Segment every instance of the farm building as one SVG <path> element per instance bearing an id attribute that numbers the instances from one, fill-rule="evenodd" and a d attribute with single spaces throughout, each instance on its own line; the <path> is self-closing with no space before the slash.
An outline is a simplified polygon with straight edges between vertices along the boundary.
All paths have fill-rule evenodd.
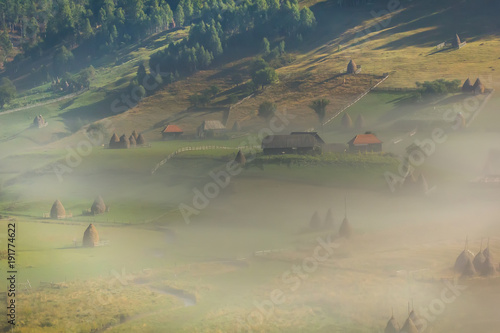
<path id="1" fill-rule="evenodd" d="M 317 132 L 291 132 L 291 135 L 310 135 L 314 137 L 318 143 L 323 144 L 325 144 L 325 141 L 319 136 Z"/>
<path id="2" fill-rule="evenodd" d="M 175 139 L 179 137 L 179 136 L 183 134 L 183 131 L 179 126 L 170 124 L 169 126 L 168 124 L 162 132 L 162 135 L 163 139 Z"/>
<path id="3" fill-rule="evenodd" d="M 378 152 L 382 151 L 382 141 L 377 138 L 374 134 L 370 133 L 360 134 L 356 135 L 353 139 L 348 142 L 350 152 Z"/>
<path id="4" fill-rule="evenodd" d="M 226 131 L 226 128 L 220 121 L 216 120 L 206 120 L 202 122 L 202 124 L 198 127 L 197 132 L 198 136 L 201 138 L 209 137 L 213 137 L 223 133 Z"/>
<path id="5" fill-rule="evenodd" d="M 293 134 L 288 135 L 270 135 L 265 137 L 262 142 L 262 147 L 264 154 L 268 155 L 279 154 L 301 154 L 312 153 L 317 150 L 321 147 L 321 143 L 317 141 L 314 135 L 308 134 Z"/>

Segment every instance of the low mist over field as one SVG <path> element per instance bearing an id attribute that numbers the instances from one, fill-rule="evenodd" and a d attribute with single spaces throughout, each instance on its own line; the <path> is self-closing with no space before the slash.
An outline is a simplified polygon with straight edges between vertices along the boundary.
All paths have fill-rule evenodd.
<path id="1" fill-rule="evenodd" d="M 499 74 L 497 4 L 491 1 L 297 1 L 137 1 L 25 1 L 21 3 L 3 0 L 0 20 L 0 266 L 4 283 L 0 293 L 6 304 L 0 330 L 6 332 L 268 332 L 497 333 L 500 290 L 500 122 Z"/>

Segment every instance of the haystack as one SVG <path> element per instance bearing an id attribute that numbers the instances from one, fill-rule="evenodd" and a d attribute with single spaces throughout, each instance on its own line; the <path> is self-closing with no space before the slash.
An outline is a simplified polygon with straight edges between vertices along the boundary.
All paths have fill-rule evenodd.
<path id="1" fill-rule="evenodd" d="M 365 126 L 365 121 L 363 116 L 362 115 L 358 115 L 358 117 L 356 119 L 355 124 L 355 128 L 358 129 L 363 129 Z"/>
<path id="2" fill-rule="evenodd" d="M 115 134 L 117 133 L 113 133 L 113 134 L 110 140 L 109 144 L 109 148 L 118 148 L 119 144 L 119 140 L 120 141 L 117 135 Z"/>
<path id="3" fill-rule="evenodd" d="M 136 140 L 136 144 L 139 145 L 145 145 L 146 143 L 146 141 L 143 135 L 141 134 L 143 133 L 139 134 Z"/>
<path id="4" fill-rule="evenodd" d="M 424 321 L 418 316 L 414 310 L 413 308 L 411 312 L 410 311 L 409 317 L 412 321 L 419 332 L 423 330 L 424 326 Z"/>
<path id="5" fill-rule="evenodd" d="M 485 261 L 485 256 L 483 255 L 482 248 L 482 241 L 481 239 L 481 244 L 479 252 L 476 255 L 473 260 L 473 264 L 476 271 L 481 271 L 484 263 Z"/>
<path id="6" fill-rule="evenodd" d="M 347 128 L 352 128 L 353 124 L 352 120 L 348 113 L 346 111 L 343 116 L 341 121 L 342 127 Z"/>
<path id="7" fill-rule="evenodd" d="M 453 37 L 452 44 L 452 46 L 455 48 L 459 48 L 461 44 L 461 42 L 460 38 L 457 33 L 454 39 Z"/>
<path id="8" fill-rule="evenodd" d="M 357 66 L 355 62 L 351 59 L 347 67 L 347 74 L 355 74 L 357 70 Z"/>
<path id="9" fill-rule="evenodd" d="M 492 276 L 496 274 L 496 269 L 492 261 L 491 256 L 489 256 L 485 258 L 485 261 L 484 261 L 480 271 L 479 271 L 481 275 L 486 276 Z"/>
<path id="10" fill-rule="evenodd" d="M 129 138 L 130 147 L 135 147 L 136 145 L 136 140 L 134 136 L 135 135 L 131 135 Z"/>
<path id="11" fill-rule="evenodd" d="M 246 163 L 246 158 L 242 151 L 240 150 L 239 150 L 236 156 L 234 161 L 242 166 L 244 166 Z"/>
<path id="12" fill-rule="evenodd" d="M 462 113 L 460 112 L 458 112 L 455 118 L 454 127 L 456 129 L 464 129 L 466 126 L 466 122 L 464 117 Z"/>
<path id="13" fill-rule="evenodd" d="M 400 332 L 400 328 L 398 323 L 394 317 L 393 314 L 389 320 L 388 320 L 384 333 L 398 333 Z"/>
<path id="14" fill-rule="evenodd" d="M 119 144 L 119 148 L 126 149 L 130 148 L 130 143 L 127 137 L 126 137 L 124 133 L 120 138 Z"/>
<path id="15" fill-rule="evenodd" d="M 33 123 L 36 127 L 41 128 L 45 126 L 46 124 L 46 123 L 42 115 L 37 115 L 34 119 Z"/>
<path id="16" fill-rule="evenodd" d="M 419 190 L 423 192 L 426 195 L 429 190 L 428 184 L 424 175 L 422 173 L 418 176 L 417 180 L 417 184 L 419 188 Z"/>
<path id="17" fill-rule="evenodd" d="M 317 211 L 315 211 L 315 212 L 312 216 L 309 224 L 310 228 L 314 230 L 317 230 L 321 228 L 321 220 Z"/>
<path id="18" fill-rule="evenodd" d="M 465 260 L 465 265 L 461 275 L 463 277 L 471 277 L 475 275 L 476 275 L 476 271 L 472 262 L 472 259 L 469 257 L 468 256 Z"/>
<path id="19" fill-rule="evenodd" d="M 467 78 L 462 87 L 462 92 L 466 93 L 471 92 L 472 92 L 473 88 L 472 84 L 471 83 L 469 78 Z"/>
<path id="20" fill-rule="evenodd" d="M 419 333 L 419 332 L 414 323 L 410 317 L 408 317 L 403 326 L 401 329 L 400 333 Z"/>
<path id="21" fill-rule="evenodd" d="M 485 91 L 485 87 L 482 83 L 480 79 L 478 78 L 475 82 L 473 86 L 473 90 L 474 94 L 483 94 Z"/>
<path id="22" fill-rule="evenodd" d="M 485 249 L 483 250 L 483 254 L 485 258 L 490 257 L 491 253 L 490 254 L 489 243 L 489 239 L 488 237 L 487 245 Z"/>
<path id="23" fill-rule="evenodd" d="M 86 230 L 85 230 L 82 243 L 83 247 L 92 247 L 96 246 L 99 241 L 99 236 L 97 231 L 94 225 L 90 224 Z"/>
<path id="24" fill-rule="evenodd" d="M 454 269 L 457 273 L 461 273 L 464 271 L 469 259 L 471 262 L 472 268 L 474 268 L 472 264 L 472 260 L 474 259 L 474 254 L 470 251 L 468 249 L 468 242 L 467 237 L 465 243 L 465 247 L 464 249 L 457 258 L 455 262 Z"/>
<path id="25" fill-rule="evenodd" d="M 133 130 L 132 134 L 131 134 L 134 138 L 136 141 L 138 137 L 137 131 L 136 133 L 136 130 Z"/>
<path id="26" fill-rule="evenodd" d="M 352 233 L 352 229 L 347 217 L 345 217 L 339 229 L 339 236 L 342 237 L 349 239 L 351 237 Z"/>
<path id="27" fill-rule="evenodd" d="M 58 219 L 65 218 L 66 216 L 66 212 L 62 204 L 59 200 L 56 200 L 53 205 L 50 212 L 50 217 L 53 219 Z"/>
<path id="28" fill-rule="evenodd" d="M 239 122 L 237 121 L 235 121 L 232 128 L 232 131 L 239 131 L 241 130 L 241 126 Z"/>
<path id="29" fill-rule="evenodd" d="M 106 212 L 106 206 L 101 196 L 100 195 L 96 197 L 91 207 L 91 213 L 94 215 L 101 214 Z"/>
<path id="30" fill-rule="evenodd" d="M 326 214 L 323 226 L 324 226 L 325 229 L 334 229 L 335 225 L 333 215 L 332 209 L 330 208 L 329 208 Z"/>

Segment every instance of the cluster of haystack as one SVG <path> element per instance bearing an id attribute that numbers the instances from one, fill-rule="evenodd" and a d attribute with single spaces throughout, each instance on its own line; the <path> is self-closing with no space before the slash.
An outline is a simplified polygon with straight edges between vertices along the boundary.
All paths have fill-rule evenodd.
<path id="1" fill-rule="evenodd" d="M 86 230 L 85 230 L 82 243 L 83 247 L 93 247 L 97 245 L 98 245 L 99 240 L 99 236 L 97 231 L 94 225 L 90 224 Z"/>
<path id="2" fill-rule="evenodd" d="M 137 146 L 141 146 L 146 144 L 146 141 L 143 135 L 141 134 L 138 135 L 136 131 L 134 130 L 131 135 L 127 138 L 127 137 L 124 133 L 119 139 L 115 132 L 112 136 L 109 143 L 109 148 L 114 149 L 126 149 Z"/>
<path id="3" fill-rule="evenodd" d="M 42 115 L 37 115 L 34 119 L 33 121 L 33 125 L 39 128 L 45 127 L 47 124 Z"/>
<path id="4" fill-rule="evenodd" d="M 309 229 L 317 231 L 322 230 L 330 230 L 335 229 L 335 221 L 333 215 L 331 207 L 327 212 L 324 220 L 321 219 L 318 211 L 315 211 L 311 218 L 309 222 Z M 338 233 L 338 237 L 349 239 L 352 235 L 352 228 L 346 216 L 343 220 L 339 228 Z"/>
<path id="5" fill-rule="evenodd" d="M 455 262 L 454 268 L 455 272 L 459 273 L 463 277 L 472 277 L 477 275 L 486 276 L 492 276 L 496 274 L 496 270 L 489 247 L 489 240 L 486 248 L 482 251 L 482 243 L 479 251 L 475 256 L 468 248 L 468 242 L 466 238 L 465 247 L 464 249 L 457 258 Z"/>
<path id="6" fill-rule="evenodd" d="M 479 78 L 477 78 L 473 86 L 469 78 L 467 78 L 462 87 L 462 92 L 467 93 L 472 93 L 476 95 L 478 94 L 482 94 L 484 93 L 486 88 Z"/>
<path id="7" fill-rule="evenodd" d="M 414 310 L 411 310 L 403 326 L 401 328 L 399 325 L 393 314 L 387 323 L 384 333 L 417 333 L 422 332 L 425 328 L 425 324 L 423 320 L 416 314 Z"/>

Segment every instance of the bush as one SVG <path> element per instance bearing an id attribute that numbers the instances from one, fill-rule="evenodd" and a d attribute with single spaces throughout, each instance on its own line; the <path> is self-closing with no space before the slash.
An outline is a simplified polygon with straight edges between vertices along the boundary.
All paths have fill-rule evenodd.
<path id="1" fill-rule="evenodd" d="M 448 81 L 444 79 L 439 79 L 434 81 L 426 81 L 422 83 L 416 81 L 416 85 L 419 89 L 419 92 L 423 95 L 444 95 L 450 93 L 455 93 L 460 91 L 460 86 L 461 82 L 458 80 Z"/>
<path id="2" fill-rule="evenodd" d="M 258 112 L 258 114 L 260 117 L 267 118 L 275 114 L 277 108 L 276 104 L 273 103 L 269 101 L 265 101 L 259 105 Z"/>

